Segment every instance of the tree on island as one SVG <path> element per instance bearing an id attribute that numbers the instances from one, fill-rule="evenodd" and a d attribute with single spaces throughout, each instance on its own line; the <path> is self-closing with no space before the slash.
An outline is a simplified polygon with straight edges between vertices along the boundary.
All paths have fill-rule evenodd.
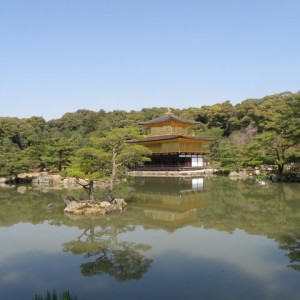
<path id="1" fill-rule="evenodd" d="M 116 128 L 108 132 L 105 137 L 99 137 L 95 135 L 91 136 L 89 140 L 89 144 L 78 150 L 74 159 L 73 163 L 68 171 L 69 175 L 78 178 L 78 183 L 88 190 L 89 194 L 90 200 L 95 200 L 93 180 L 108 178 L 109 180 L 109 185 L 107 197 L 108 202 L 114 200 L 113 191 L 114 185 L 120 174 L 125 172 L 126 168 L 133 165 L 149 161 L 148 156 L 152 153 L 149 149 L 143 146 L 126 143 L 128 140 L 139 137 L 138 131 L 134 128 Z"/>

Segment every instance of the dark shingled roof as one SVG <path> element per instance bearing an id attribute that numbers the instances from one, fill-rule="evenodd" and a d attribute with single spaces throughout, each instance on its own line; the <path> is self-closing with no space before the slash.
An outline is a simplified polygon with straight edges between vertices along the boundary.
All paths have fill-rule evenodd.
<path id="1" fill-rule="evenodd" d="M 150 125 L 155 124 L 164 123 L 172 121 L 180 123 L 182 123 L 190 125 L 198 124 L 199 122 L 192 121 L 184 119 L 182 119 L 171 114 L 166 114 L 162 116 L 149 121 L 141 122 L 140 122 L 137 124 L 144 125 Z"/>
<path id="2" fill-rule="evenodd" d="M 145 137 L 144 139 L 138 140 L 132 140 L 126 141 L 130 143 L 141 142 L 149 142 L 153 141 L 168 140 L 179 138 L 194 140 L 203 140 L 212 141 L 212 139 L 206 138 L 196 137 L 192 136 L 174 135 L 166 135 L 162 136 L 155 136 Z"/>

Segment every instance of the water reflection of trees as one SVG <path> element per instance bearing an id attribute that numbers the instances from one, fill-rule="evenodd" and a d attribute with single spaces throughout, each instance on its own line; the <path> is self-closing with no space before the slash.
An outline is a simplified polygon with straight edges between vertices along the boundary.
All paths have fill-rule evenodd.
<path id="1" fill-rule="evenodd" d="M 11 187 L 1 188 L 0 193 L 0 226 L 12 226 L 20 222 L 30 222 L 33 224 L 38 224 L 50 219 L 55 221 L 62 220 L 64 204 L 63 199 L 69 192 L 66 190 L 50 190 L 46 192 L 39 190 L 32 189 L 31 187 L 23 186 L 23 193 L 18 192 L 20 189 L 16 187 Z"/>
<path id="2" fill-rule="evenodd" d="M 54 191 L 50 190 L 46 193 L 28 188 L 24 193 L 17 193 L 15 188 L 2 188 L 0 194 L 0 226 L 11 226 L 21 222 L 42 223 L 46 221 L 55 226 L 63 225 L 83 228 L 83 233 L 75 240 L 65 244 L 66 251 L 83 255 L 87 261 L 82 266 L 82 273 L 87 276 L 104 273 L 109 274 L 120 280 L 140 278 L 149 268 L 152 261 L 145 258 L 143 254 L 150 246 L 120 241 L 121 234 L 135 230 L 135 226 L 141 225 L 145 228 L 161 228 L 172 232 L 178 228 L 189 225 L 199 227 L 231 232 L 237 229 L 243 230 L 249 234 L 264 235 L 277 241 L 281 249 L 287 252 L 291 268 L 299 271 L 300 217 L 300 184 L 273 183 L 266 182 L 265 186 L 256 181 L 232 181 L 227 178 L 214 177 L 205 179 L 203 189 L 183 194 L 182 190 L 187 190 L 187 181 L 180 181 L 177 186 L 174 177 L 169 184 L 165 184 L 163 179 L 156 180 L 152 190 L 145 179 L 136 186 L 131 184 L 131 191 L 127 194 L 122 194 L 126 199 L 130 197 L 135 199 L 134 203 L 129 201 L 129 209 L 120 217 L 104 219 L 101 221 L 73 220 L 65 216 L 63 212 L 64 205 L 62 199 L 71 192 L 66 190 Z M 166 217 L 163 222 L 149 213 L 151 209 L 162 213 Z M 133 206 L 136 201 L 143 201 L 143 206 Z M 128 274 L 122 275 L 122 268 L 128 269 Z M 148 202 L 148 193 L 152 200 L 151 207 Z M 174 217 L 174 215 L 184 216 L 183 220 Z M 80 198 L 76 191 L 72 191 L 76 198 Z M 48 209 L 50 202 L 54 207 Z M 172 218 L 168 217 L 173 213 Z"/>
<path id="3" fill-rule="evenodd" d="M 198 225 L 231 232 L 237 228 L 244 230 L 251 234 L 264 234 L 268 236 L 277 236 L 284 229 L 289 232 L 293 232 L 299 228 L 300 220 L 300 202 L 296 200 L 300 191 L 300 186 L 279 184 L 270 184 L 266 186 L 260 186 L 250 181 L 244 181 L 234 182 L 227 180 L 222 180 L 216 179 L 210 182 L 212 193 L 209 205 L 197 210 L 198 218 Z"/>
<path id="4" fill-rule="evenodd" d="M 189 221 L 192 226 L 225 231 L 231 233 L 238 229 L 243 230 L 249 234 L 260 235 L 264 235 L 277 241 L 281 249 L 287 251 L 287 255 L 290 260 L 290 267 L 296 270 L 300 269 L 299 265 L 300 261 L 300 235 L 299 231 L 300 223 L 300 203 L 299 199 L 300 187 L 298 184 L 290 184 L 272 183 L 267 181 L 245 180 L 238 180 L 234 181 L 227 178 L 217 177 L 205 179 L 203 191 L 199 191 L 197 196 L 200 201 L 193 202 L 196 212 Z M 150 190 L 149 186 L 144 189 L 143 202 L 151 204 L 154 193 Z M 170 229 L 174 230 L 174 225 L 179 225 L 172 219 L 169 223 Z M 160 184 L 164 186 L 164 194 L 168 194 L 167 187 L 162 179 Z M 159 182 L 156 182 L 155 193 L 158 194 L 160 190 Z M 184 205 L 179 205 L 177 210 L 184 214 Z M 203 197 L 207 205 L 197 206 Z M 161 204 L 160 209 L 165 213 L 169 209 L 167 205 L 164 208 Z M 177 192 L 170 184 L 170 195 Z M 141 182 L 135 190 L 139 191 L 143 191 Z M 147 179 L 144 179 L 143 184 L 147 185 Z M 145 204 L 145 216 L 147 208 Z M 166 228 L 167 224 L 165 221 L 164 225 Z M 156 220 L 152 219 L 152 223 Z"/>
<path id="5" fill-rule="evenodd" d="M 100 226 L 101 227 L 96 226 L 94 220 L 90 219 L 90 224 L 76 240 L 68 242 L 64 244 L 64 251 L 71 252 L 75 254 L 85 255 L 83 257 L 91 261 L 81 264 L 81 273 L 85 276 L 99 275 L 105 273 L 113 277 L 119 281 L 136 280 L 141 279 L 144 274 L 148 271 L 152 263 L 152 259 L 147 258 L 141 253 L 151 249 L 150 245 L 132 243 L 124 241 L 118 241 L 118 235 L 126 232 L 135 230 L 135 226 L 126 225 L 122 227 L 117 227 L 112 221 L 108 224 Z"/>
<path id="6" fill-rule="evenodd" d="M 287 255 L 289 259 L 290 264 L 287 266 L 295 270 L 300 271 L 300 235 L 296 236 L 297 235 L 290 235 L 286 234 L 277 239 L 280 244 L 280 249 L 286 250 L 288 253 Z"/>
<path id="7" fill-rule="evenodd" d="M 299 230 L 300 224 L 300 203 L 298 196 L 300 192 L 300 186 L 296 184 L 284 184 L 278 183 L 274 184 L 267 182 L 263 187 L 250 181 L 242 181 L 234 182 L 226 180 L 215 179 L 211 184 L 216 187 L 212 189 L 212 205 L 204 207 L 198 211 L 198 222 L 196 226 L 201 226 L 232 232 L 237 228 L 245 231 L 250 234 L 263 234 L 277 241 L 280 249 L 287 251 L 287 256 L 290 262 L 289 267 L 300 272 L 300 234 Z"/>

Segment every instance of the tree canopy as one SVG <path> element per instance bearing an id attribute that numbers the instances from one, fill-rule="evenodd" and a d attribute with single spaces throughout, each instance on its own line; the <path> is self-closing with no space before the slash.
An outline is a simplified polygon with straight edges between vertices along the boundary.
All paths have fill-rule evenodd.
<path id="1" fill-rule="evenodd" d="M 166 112 L 167 108 L 161 107 L 145 108 L 140 111 L 128 111 L 118 110 L 107 112 L 101 109 L 97 112 L 83 109 L 75 112 L 68 112 L 59 119 L 46 121 L 41 117 L 37 116 L 22 119 L 5 117 L 0 117 L 0 176 L 15 178 L 20 172 L 43 170 L 61 172 L 87 178 L 91 180 L 100 177 L 116 178 L 113 173 L 122 174 L 130 164 L 141 163 L 149 153 L 144 148 L 125 144 L 126 139 L 137 137 L 143 133 L 138 125 L 138 121 L 146 121 L 160 116 Z M 247 99 L 236 105 L 232 105 L 229 100 L 209 106 L 198 106 L 182 109 L 172 109 L 173 113 L 181 117 L 200 122 L 194 129 L 196 135 L 215 139 L 211 145 L 211 164 L 220 168 L 237 169 L 264 164 L 275 166 L 279 173 L 283 173 L 286 165 L 294 167 L 299 166 L 300 160 L 300 93 L 285 92 L 278 94 L 270 95 L 260 99 Z"/>

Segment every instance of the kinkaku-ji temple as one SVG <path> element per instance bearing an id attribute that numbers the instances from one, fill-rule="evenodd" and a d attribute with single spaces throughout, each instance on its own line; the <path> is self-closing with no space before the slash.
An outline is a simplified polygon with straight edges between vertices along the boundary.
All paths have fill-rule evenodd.
<path id="1" fill-rule="evenodd" d="M 138 124 L 144 127 L 145 133 L 144 138 L 140 140 L 132 140 L 127 142 L 142 145 L 149 148 L 152 152 L 151 161 L 145 163 L 142 167 L 139 165 L 138 169 L 154 171 L 196 170 L 202 169 L 206 167 L 204 158 L 209 152 L 209 146 L 212 140 L 207 138 L 198 137 L 194 136 L 191 127 L 200 123 L 180 118 L 174 115 L 168 109 L 168 112 L 162 116 L 149 121 L 139 122 Z"/>

